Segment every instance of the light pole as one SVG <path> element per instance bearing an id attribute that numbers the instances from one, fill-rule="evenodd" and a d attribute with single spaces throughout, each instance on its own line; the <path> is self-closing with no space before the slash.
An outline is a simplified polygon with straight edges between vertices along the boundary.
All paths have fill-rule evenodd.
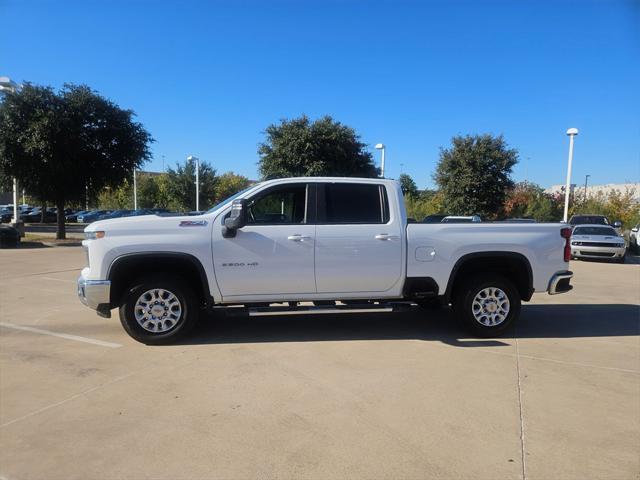
<path id="1" fill-rule="evenodd" d="M 133 173 L 133 183 L 134 203 L 134 210 L 137 210 L 137 186 L 136 173 L 136 169 L 134 166 Z"/>
<path id="2" fill-rule="evenodd" d="M 0 76 L 0 92 L 3 92 L 7 94 L 14 94 L 19 90 L 20 86 L 15 82 L 8 77 L 4 76 Z M 18 215 L 18 185 L 17 180 L 14 176 L 13 181 L 13 216 L 12 223 L 17 226 L 20 219 Z M 21 236 L 23 236 L 21 232 Z"/>
<path id="3" fill-rule="evenodd" d="M 586 203 L 587 197 L 587 193 L 588 179 L 590 176 L 588 173 L 586 176 L 585 174 L 585 178 L 584 195 L 584 199 Z"/>
<path id="4" fill-rule="evenodd" d="M 573 158 L 574 138 L 578 133 L 578 128 L 570 128 L 565 132 L 569 137 L 570 141 L 569 145 L 568 164 L 566 183 L 565 192 L 565 200 L 563 220 L 566 223 L 568 219 L 568 212 L 570 191 L 570 187 L 572 164 Z"/>
<path id="5" fill-rule="evenodd" d="M 381 143 L 379 143 L 375 145 L 375 149 L 381 150 L 381 177 L 384 178 L 385 162 L 385 145 Z"/>
<path id="6" fill-rule="evenodd" d="M 188 158 L 187 156 L 187 161 L 195 161 L 196 166 L 195 167 L 195 176 L 196 198 L 196 211 L 199 211 L 199 158 L 192 155 L 191 154 Z"/>

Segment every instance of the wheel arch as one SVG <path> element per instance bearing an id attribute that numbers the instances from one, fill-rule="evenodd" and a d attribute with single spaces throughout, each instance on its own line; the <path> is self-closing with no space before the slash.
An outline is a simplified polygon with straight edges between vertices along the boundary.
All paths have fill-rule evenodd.
<path id="1" fill-rule="evenodd" d="M 175 252 L 148 252 L 142 253 L 124 254 L 114 259 L 110 265 L 107 274 L 107 279 L 111 281 L 110 298 L 111 308 L 118 307 L 123 294 L 132 281 L 144 274 L 157 273 L 172 273 L 184 279 L 197 297 L 201 300 L 204 307 L 212 306 L 213 301 L 210 291 L 206 272 L 200 260 L 191 254 Z"/>
<path id="2" fill-rule="evenodd" d="M 477 252 L 464 255 L 455 263 L 450 275 L 444 295 L 446 303 L 450 302 L 456 290 L 470 275 L 484 271 L 502 274 L 514 283 L 523 301 L 528 301 L 534 292 L 533 279 L 533 273 L 530 262 L 523 254 L 516 252 L 493 251 Z"/>

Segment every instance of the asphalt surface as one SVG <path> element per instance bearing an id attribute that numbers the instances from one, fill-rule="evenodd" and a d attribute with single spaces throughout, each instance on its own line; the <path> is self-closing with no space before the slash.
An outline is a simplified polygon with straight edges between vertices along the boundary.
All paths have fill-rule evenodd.
<path id="1" fill-rule="evenodd" d="M 400 314 L 206 319 L 182 345 L 149 348 L 127 338 L 117 318 L 103 319 L 81 305 L 75 296 L 75 279 L 84 262 L 80 247 L 58 247 L 0 251 L 0 479 L 181 478 L 327 478 L 637 479 L 640 472 L 640 266 L 572 261 L 575 290 L 562 296 L 535 295 L 533 303 L 525 305 L 517 329 L 503 338 L 478 340 L 469 337 L 451 318 L 448 310 L 433 312 L 418 310 Z"/>

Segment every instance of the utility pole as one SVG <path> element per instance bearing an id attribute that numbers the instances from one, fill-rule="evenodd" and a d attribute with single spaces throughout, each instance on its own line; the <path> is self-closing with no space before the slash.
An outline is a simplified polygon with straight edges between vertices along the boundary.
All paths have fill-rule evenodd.
<path id="1" fill-rule="evenodd" d="M 196 211 L 199 211 L 199 158 L 192 155 L 191 154 L 188 158 L 187 156 L 187 161 L 195 161 L 195 177 L 196 197 Z"/>
<path id="2" fill-rule="evenodd" d="M 585 176 L 584 194 L 584 199 L 586 203 L 587 197 L 587 192 L 588 178 L 591 176 L 588 174 L 586 175 Z"/>
<path id="3" fill-rule="evenodd" d="M 384 178 L 385 164 L 385 145 L 381 143 L 379 143 L 375 145 L 375 149 L 381 150 L 381 178 Z"/>
<path id="4" fill-rule="evenodd" d="M 570 139 L 568 161 L 567 175 L 565 193 L 565 200 L 563 220 L 565 224 L 568 220 L 568 213 L 570 192 L 571 182 L 571 175 L 573 156 L 574 142 L 574 138 L 578 133 L 578 128 L 569 128 L 566 133 Z"/>
<path id="5" fill-rule="evenodd" d="M 136 169 L 134 166 L 133 175 L 133 183 L 134 203 L 134 210 L 136 210 L 138 209 L 137 204 L 137 186 L 136 173 Z"/>

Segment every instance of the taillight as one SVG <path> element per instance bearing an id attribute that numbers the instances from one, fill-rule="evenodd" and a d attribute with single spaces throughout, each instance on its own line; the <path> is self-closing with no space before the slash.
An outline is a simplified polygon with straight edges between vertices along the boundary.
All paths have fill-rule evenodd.
<path id="1" fill-rule="evenodd" d="M 564 261 L 569 262 L 571 258 L 571 251 L 570 240 L 572 233 L 572 228 L 566 227 L 560 230 L 561 237 L 565 239 L 564 254 Z"/>

